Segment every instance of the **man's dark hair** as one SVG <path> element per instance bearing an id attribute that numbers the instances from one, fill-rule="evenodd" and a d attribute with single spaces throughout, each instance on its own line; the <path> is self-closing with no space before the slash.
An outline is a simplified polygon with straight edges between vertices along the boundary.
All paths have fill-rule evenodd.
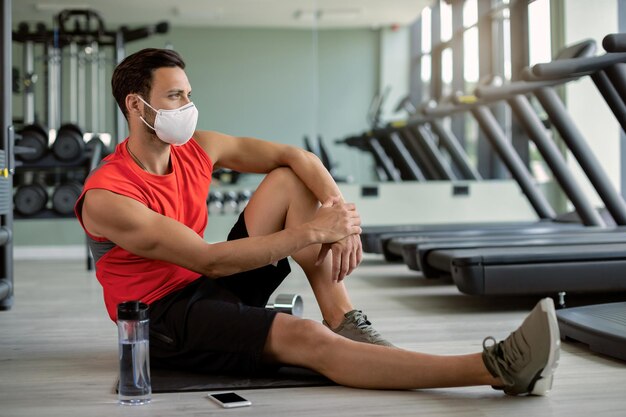
<path id="1" fill-rule="evenodd" d="M 149 101 L 149 94 L 151 90 L 153 73 L 156 69 L 164 67 L 176 67 L 185 68 L 185 64 L 181 56 L 173 50 L 165 49 L 147 48 L 130 55 L 123 60 L 115 69 L 113 73 L 111 82 L 113 95 L 117 103 L 128 121 L 128 113 L 125 103 L 126 95 L 136 93 Z"/>

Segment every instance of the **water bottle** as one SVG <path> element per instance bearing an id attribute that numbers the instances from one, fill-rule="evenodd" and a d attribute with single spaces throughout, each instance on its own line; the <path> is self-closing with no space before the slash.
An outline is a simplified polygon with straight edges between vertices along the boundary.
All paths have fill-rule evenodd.
<path id="1" fill-rule="evenodd" d="M 148 403 L 151 399 L 151 390 L 149 356 L 149 326 L 148 305 L 137 301 L 128 301 L 118 305 L 118 315 L 117 319 L 119 343 L 120 373 L 119 377 L 118 398 L 120 404 L 129 405 L 139 405 Z"/>

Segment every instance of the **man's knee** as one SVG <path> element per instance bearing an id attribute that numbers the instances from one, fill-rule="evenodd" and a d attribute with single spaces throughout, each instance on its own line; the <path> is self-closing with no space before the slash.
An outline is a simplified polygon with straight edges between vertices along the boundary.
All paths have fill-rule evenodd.
<path id="1" fill-rule="evenodd" d="M 281 193 L 291 191 L 291 192 L 300 190 L 304 191 L 308 191 L 308 189 L 305 185 L 291 168 L 287 167 L 281 167 L 273 170 L 268 174 L 268 178 L 272 178 L 270 179 L 277 184 L 274 185 L 280 186 Z"/>
<path id="2" fill-rule="evenodd" d="M 296 174 L 290 167 L 281 167 L 275 169 L 268 174 L 268 179 L 271 179 L 271 189 L 275 192 L 287 198 L 290 202 L 290 206 L 295 202 L 299 210 L 306 209 L 316 209 L 318 206 L 318 200 L 312 192 Z"/>
<path id="3" fill-rule="evenodd" d="M 332 347 L 340 337 L 318 322 L 306 319 L 300 319 L 284 314 L 277 314 L 268 337 L 265 350 L 266 356 L 277 362 L 319 369 L 324 367 L 324 361 Z"/>

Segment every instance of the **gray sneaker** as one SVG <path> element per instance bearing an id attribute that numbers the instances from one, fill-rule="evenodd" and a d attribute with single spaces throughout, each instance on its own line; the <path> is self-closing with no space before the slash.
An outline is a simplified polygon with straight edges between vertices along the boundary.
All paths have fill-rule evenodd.
<path id="1" fill-rule="evenodd" d="M 393 347 L 394 346 L 383 338 L 372 326 L 371 322 L 367 321 L 367 317 L 361 310 L 352 310 L 344 315 L 345 318 L 337 328 L 331 330 L 336 333 L 349 339 L 360 342 Z M 330 328 L 327 322 L 323 320 L 323 324 Z"/>
<path id="2" fill-rule="evenodd" d="M 504 387 L 493 387 L 497 389 L 503 389 L 506 394 L 513 395 L 529 394 L 534 395 L 544 395 L 552 388 L 553 374 L 558 364 L 560 349 L 560 342 L 558 326 L 552 298 L 545 298 L 539 302 L 526 318 L 520 327 L 504 340 L 498 343 L 491 337 L 487 337 L 483 342 L 483 360 L 490 373 L 495 377 L 499 377 L 504 383 Z"/>

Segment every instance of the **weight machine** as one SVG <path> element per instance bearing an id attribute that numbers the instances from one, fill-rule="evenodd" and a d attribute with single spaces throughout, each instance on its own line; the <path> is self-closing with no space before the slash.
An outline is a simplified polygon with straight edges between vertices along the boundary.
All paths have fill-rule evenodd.
<path id="1" fill-rule="evenodd" d="M 0 310 L 10 309 L 13 303 L 13 245 L 12 241 L 13 219 L 12 201 L 11 196 L 12 191 L 13 155 L 12 149 L 13 139 L 12 112 L 12 98 L 10 89 L 4 88 L 0 103 L 0 168 L 1 172 L 0 179 Z M 11 85 L 12 69 L 12 52 L 11 45 L 12 9 L 10 0 L 0 0 L 0 69 L 2 76 L 2 84 L 6 86 Z"/>

